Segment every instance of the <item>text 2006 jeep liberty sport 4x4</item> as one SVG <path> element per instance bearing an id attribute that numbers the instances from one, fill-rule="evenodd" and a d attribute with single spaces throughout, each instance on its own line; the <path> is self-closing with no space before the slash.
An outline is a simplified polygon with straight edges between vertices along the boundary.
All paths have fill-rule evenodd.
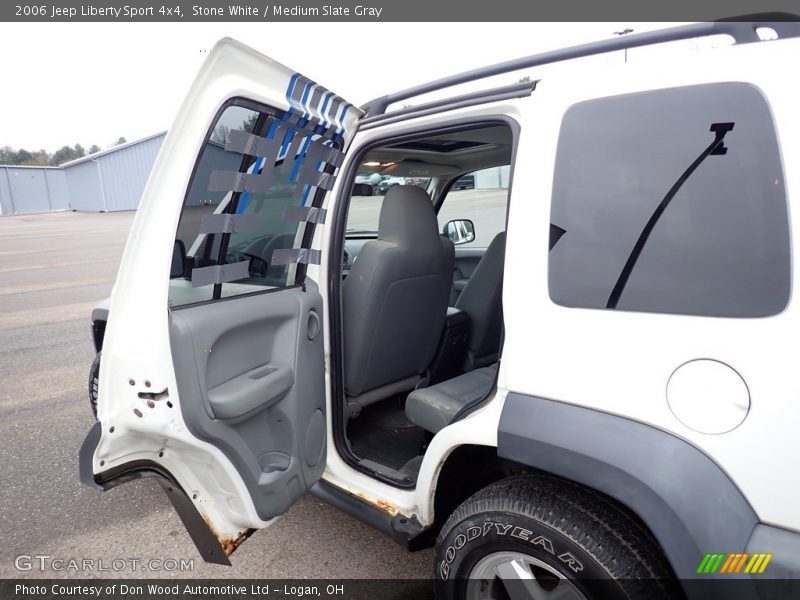
<path id="1" fill-rule="evenodd" d="M 499 597 L 518 584 L 531 597 L 593 597 L 588 581 L 604 581 L 623 596 L 641 596 L 640 582 L 650 581 L 647 598 L 686 593 L 679 580 L 716 577 L 701 565 L 706 552 L 737 554 L 739 577 L 800 577 L 800 380 L 797 376 L 800 306 L 790 300 L 800 261 L 792 260 L 792 233 L 800 228 L 800 212 L 786 209 L 800 183 L 800 90 L 786 68 L 800 53 L 797 22 L 755 18 L 747 22 L 698 23 L 558 50 L 446 78 L 355 106 L 304 76 L 230 39 L 222 40 L 210 53 L 163 144 L 133 224 L 109 306 L 95 310 L 97 421 L 79 455 L 82 480 L 103 490 L 149 474 L 160 480 L 205 560 L 221 564 L 249 536 L 309 492 L 415 549 L 436 544 L 435 583 L 438 598 Z M 486 77 L 603 52 L 719 34 L 729 34 L 735 44 L 695 54 L 690 62 L 630 65 L 584 74 L 579 83 L 556 76 L 386 111 L 391 104 Z M 405 179 L 384 196 L 373 195 L 354 179 L 365 172 Z M 450 191 L 465 173 L 474 173 L 474 190 Z M 501 183 L 483 186 L 487 172 Z"/>

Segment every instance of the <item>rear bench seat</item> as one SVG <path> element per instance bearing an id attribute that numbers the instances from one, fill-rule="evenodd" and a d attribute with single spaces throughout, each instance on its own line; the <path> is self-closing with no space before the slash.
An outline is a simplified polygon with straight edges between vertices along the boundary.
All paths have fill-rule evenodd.
<path id="1" fill-rule="evenodd" d="M 411 422 L 428 431 L 435 433 L 448 425 L 459 410 L 471 402 L 480 399 L 490 391 L 495 379 L 499 362 L 493 365 L 473 370 L 459 376 L 426 388 L 417 389 L 409 394 L 406 401 L 405 411 L 408 418 Z"/>

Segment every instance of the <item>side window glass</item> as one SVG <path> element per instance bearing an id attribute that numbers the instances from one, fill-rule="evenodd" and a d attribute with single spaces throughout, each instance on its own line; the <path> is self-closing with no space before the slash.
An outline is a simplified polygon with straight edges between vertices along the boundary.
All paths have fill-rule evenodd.
<path id="1" fill-rule="evenodd" d="M 789 303 L 791 258 L 784 178 L 775 128 L 766 100 L 756 87 L 739 83 L 723 83 L 655 91 L 577 103 L 567 111 L 563 121 L 557 150 L 551 211 L 549 266 L 549 290 L 552 301 L 565 306 L 727 317 L 759 317 L 777 314 Z"/>
<path id="2" fill-rule="evenodd" d="M 498 233 L 505 231 L 510 167 L 506 165 L 471 172 L 460 177 L 450 188 L 438 213 L 439 230 L 443 231 L 448 222 L 470 220 L 474 226 L 474 239 L 457 243 L 461 247 L 486 248 Z M 464 229 L 464 223 L 458 223 L 456 228 L 459 232 Z M 471 238 L 462 236 L 463 241 Z"/>
<path id="3" fill-rule="evenodd" d="M 264 107 L 258 109 L 232 104 L 221 113 L 199 158 L 185 201 L 175 242 L 171 271 L 169 305 L 173 307 L 295 285 L 299 255 L 315 188 L 327 189 L 332 179 L 325 179 L 340 163 L 339 140 L 305 127 L 303 119 Z"/>

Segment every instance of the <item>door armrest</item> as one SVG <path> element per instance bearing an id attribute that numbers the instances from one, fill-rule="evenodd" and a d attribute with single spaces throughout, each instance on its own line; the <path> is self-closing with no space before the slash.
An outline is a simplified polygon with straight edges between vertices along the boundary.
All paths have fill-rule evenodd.
<path id="1" fill-rule="evenodd" d="M 272 405 L 285 395 L 294 384 L 293 370 L 289 367 L 268 363 L 241 374 L 213 388 L 208 390 L 208 399 L 215 418 L 226 419 L 235 419 L 245 416 L 249 416 Z"/>

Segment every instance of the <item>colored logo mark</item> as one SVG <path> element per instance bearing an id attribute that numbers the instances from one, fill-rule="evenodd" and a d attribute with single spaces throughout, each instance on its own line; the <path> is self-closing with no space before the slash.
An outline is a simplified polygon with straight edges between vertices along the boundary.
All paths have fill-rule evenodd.
<path id="1" fill-rule="evenodd" d="M 740 573 L 759 574 L 763 573 L 773 556 L 773 553 L 734 553 L 730 554 L 720 553 L 706 554 L 697 569 L 697 574 L 733 574 Z"/>

